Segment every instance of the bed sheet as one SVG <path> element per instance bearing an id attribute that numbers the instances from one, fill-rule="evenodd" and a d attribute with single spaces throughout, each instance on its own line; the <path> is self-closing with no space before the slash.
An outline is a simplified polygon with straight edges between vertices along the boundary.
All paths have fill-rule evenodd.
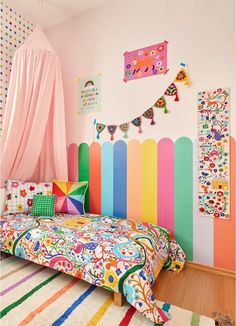
<path id="1" fill-rule="evenodd" d="M 37 217 L 21 214 L 2 216 L 0 220 L 1 232 L 1 251 L 9 253 L 47 267 L 53 268 L 109 290 L 122 293 L 126 298 L 128 302 L 153 322 L 161 324 L 169 320 L 171 316 L 166 312 L 159 308 L 151 287 L 163 267 L 177 271 L 182 270 L 186 256 L 176 241 L 169 239 L 169 234 L 167 230 L 158 226 L 146 223 L 135 222 L 127 219 L 119 219 L 106 216 L 98 216 L 92 215 L 80 216 L 65 214 L 58 214 L 54 217 Z"/>

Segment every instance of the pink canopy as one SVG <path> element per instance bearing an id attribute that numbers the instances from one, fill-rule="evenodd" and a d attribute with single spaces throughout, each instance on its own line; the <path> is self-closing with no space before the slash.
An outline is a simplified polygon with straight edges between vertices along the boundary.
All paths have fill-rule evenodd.
<path id="1" fill-rule="evenodd" d="M 16 51 L 13 59 L 11 76 L 10 81 L 3 123 L 2 136 L 0 142 L 1 157 L 0 174 L 2 187 L 7 179 L 11 179 L 39 181 L 49 181 L 56 178 L 67 180 L 67 166 L 64 99 L 61 73 L 59 60 L 40 28 L 36 27 L 34 31 L 22 47 Z"/>

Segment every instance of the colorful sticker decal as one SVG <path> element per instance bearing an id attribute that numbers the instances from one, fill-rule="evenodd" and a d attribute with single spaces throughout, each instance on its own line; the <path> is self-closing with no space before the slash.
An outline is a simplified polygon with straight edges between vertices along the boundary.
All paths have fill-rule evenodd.
<path id="1" fill-rule="evenodd" d="M 146 77 L 158 75 L 162 74 L 166 74 L 168 72 L 167 63 L 167 46 L 168 42 L 164 40 L 164 42 L 147 47 L 132 51 L 124 53 L 124 81 L 126 82 L 130 80 L 138 79 Z"/>
<path id="2" fill-rule="evenodd" d="M 96 112 L 101 111 L 101 75 L 94 75 L 96 76 L 91 76 L 86 78 L 82 78 L 78 80 L 79 94 L 79 113 L 85 113 Z"/>
<path id="3" fill-rule="evenodd" d="M 229 89 L 221 89 L 199 92 L 198 97 L 198 171 L 199 187 L 198 191 L 199 215 L 206 216 L 222 219 L 230 219 L 230 213 L 229 168 L 230 161 L 229 158 Z"/>

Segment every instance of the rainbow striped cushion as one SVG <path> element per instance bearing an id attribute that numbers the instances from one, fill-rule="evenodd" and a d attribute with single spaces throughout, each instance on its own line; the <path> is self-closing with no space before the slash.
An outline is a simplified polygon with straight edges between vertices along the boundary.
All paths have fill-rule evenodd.
<path id="1" fill-rule="evenodd" d="M 61 213 L 76 214 L 81 215 L 85 214 L 84 208 L 84 204 L 86 191 L 88 187 L 88 183 L 87 181 L 81 182 L 69 182 L 57 180 L 54 180 L 53 183 L 52 193 L 56 195 L 57 197 L 56 201 L 55 210 L 57 213 Z"/>

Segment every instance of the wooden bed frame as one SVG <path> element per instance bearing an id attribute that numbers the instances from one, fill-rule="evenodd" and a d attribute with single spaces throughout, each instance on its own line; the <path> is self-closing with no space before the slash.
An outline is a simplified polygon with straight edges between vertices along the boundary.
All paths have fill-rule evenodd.
<path id="1" fill-rule="evenodd" d="M 114 292 L 114 304 L 118 306 L 122 306 L 123 298 L 122 294 L 120 293 Z"/>

